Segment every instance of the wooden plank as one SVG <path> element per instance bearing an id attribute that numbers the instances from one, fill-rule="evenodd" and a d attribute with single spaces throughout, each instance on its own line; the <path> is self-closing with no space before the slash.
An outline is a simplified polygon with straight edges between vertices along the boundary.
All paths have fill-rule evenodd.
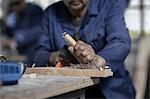
<path id="1" fill-rule="evenodd" d="M 0 91 L 0 97 L 3 99 L 41 99 L 51 97 L 57 96 L 62 94 L 77 90 L 82 89 L 86 87 L 91 86 L 95 84 L 93 80 L 89 77 L 79 77 L 61 76 L 56 76 L 42 75 L 38 75 L 36 78 L 32 79 L 28 76 L 30 75 L 24 75 L 22 79 L 20 80 L 18 85 L 12 86 L 6 86 L 1 88 Z"/>
<path id="2" fill-rule="evenodd" d="M 26 69 L 25 74 L 29 74 L 36 73 L 42 75 L 53 75 L 68 76 L 74 76 L 89 77 L 108 77 L 113 75 L 112 71 L 109 69 L 102 70 L 94 69 L 76 69 L 62 68 L 58 68 L 50 67 L 48 68 L 41 67 L 37 68 L 28 68 Z"/>
<path id="3" fill-rule="evenodd" d="M 67 94 L 58 95 L 60 96 L 53 97 L 50 99 L 85 99 L 85 89 L 82 89 L 78 90 L 66 93 Z"/>

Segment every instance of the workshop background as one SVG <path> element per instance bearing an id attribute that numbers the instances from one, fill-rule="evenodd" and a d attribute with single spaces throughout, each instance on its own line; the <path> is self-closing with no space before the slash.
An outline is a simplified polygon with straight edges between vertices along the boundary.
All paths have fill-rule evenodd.
<path id="1" fill-rule="evenodd" d="M 150 99 L 149 91 L 150 87 L 149 81 L 150 75 L 150 35 L 149 37 L 150 31 L 150 0 L 131 0 L 129 6 L 126 11 L 125 14 L 125 20 L 131 36 L 133 41 L 131 52 L 126 61 L 127 67 L 131 74 L 137 91 L 137 99 Z M 18 54 L 18 52 L 14 45 L 13 43 L 10 47 L 4 45 L 2 41 L 7 39 L 3 33 L 3 20 L 5 19 L 7 12 L 7 6 L 10 1 L 11 0 L 0 0 L 0 55 L 3 55 L 8 57 L 8 59 L 15 61 L 22 61 L 26 60 L 26 57 L 22 55 Z M 60 0 L 27 0 L 27 2 L 31 2 L 32 3 L 37 4 L 42 7 L 43 10 L 48 6 Z"/>

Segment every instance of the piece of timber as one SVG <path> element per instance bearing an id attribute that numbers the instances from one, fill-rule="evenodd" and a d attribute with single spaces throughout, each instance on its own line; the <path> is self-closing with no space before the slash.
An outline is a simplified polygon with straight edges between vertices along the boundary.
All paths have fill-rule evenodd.
<path id="1" fill-rule="evenodd" d="M 59 76 L 41 75 L 37 75 L 37 77 L 35 78 L 30 78 L 30 75 L 26 74 L 20 79 L 20 80 L 18 85 L 10 86 L 5 86 L 1 87 L 0 92 L 0 99 L 44 99 L 50 97 L 58 96 L 63 94 L 67 94 L 69 92 L 75 91 L 86 88 L 87 87 L 95 85 L 93 84 L 97 84 L 100 82 L 95 82 L 94 80 L 89 77 L 81 77 L 63 76 Z M 61 97 L 60 99 L 62 99 Z"/>
<path id="2" fill-rule="evenodd" d="M 38 67 L 36 68 L 27 68 L 25 72 L 25 74 L 31 74 L 36 73 L 40 75 L 52 75 L 67 76 L 73 76 L 88 77 L 108 77 L 113 75 L 113 71 L 112 73 L 111 69 L 100 70 L 96 69 L 76 69 L 62 68 L 46 67 Z"/>

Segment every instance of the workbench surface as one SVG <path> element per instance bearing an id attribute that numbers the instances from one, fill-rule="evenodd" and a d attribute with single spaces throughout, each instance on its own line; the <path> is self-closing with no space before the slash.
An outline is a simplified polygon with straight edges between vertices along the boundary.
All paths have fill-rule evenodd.
<path id="1" fill-rule="evenodd" d="M 18 85 L 10 86 L 1 87 L 0 90 L 0 99 L 39 99 L 43 98 L 52 97 L 67 93 L 73 91 L 85 88 L 86 87 L 94 85 L 95 81 L 89 77 L 78 77 L 60 76 L 54 76 L 38 75 L 37 77 L 33 78 L 29 77 L 29 75 L 24 75 L 22 79 L 20 80 Z"/>

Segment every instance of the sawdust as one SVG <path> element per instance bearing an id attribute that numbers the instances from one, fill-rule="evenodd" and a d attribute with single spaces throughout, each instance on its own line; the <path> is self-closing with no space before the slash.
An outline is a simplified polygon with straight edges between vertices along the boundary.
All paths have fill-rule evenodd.
<path id="1" fill-rule="evenodd" d="M 87 64 L 69 64 L 71 65 L 66 67 L 68 68 L 73 69 L 99 69 L 103 67 L 99 65 L 96 63 L 98 62 L 92 61 Z"/>

